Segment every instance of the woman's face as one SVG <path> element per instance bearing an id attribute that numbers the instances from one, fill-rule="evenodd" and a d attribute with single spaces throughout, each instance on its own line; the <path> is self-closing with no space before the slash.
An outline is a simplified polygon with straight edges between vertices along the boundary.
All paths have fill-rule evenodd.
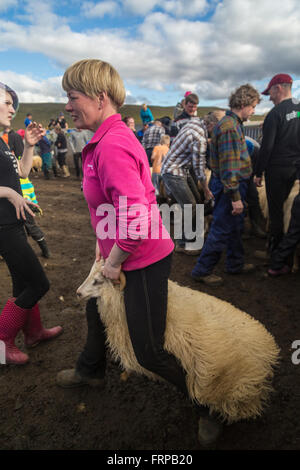
<path id="1" fill-rule="evenodd" d="M 134 118 L 130 118 L 129 120 L 128 118 L 127 124 L 130 129 L 135 129 L 135 123 Z"/>
<path id="2" fill-rule="evenodd" d="M 10 127 L 11 123 L 11 121 L 15 112 L 15 110 L 13 106 L 13 101 L 12 97 L 7 91 L 1 90 L 0 91 L 0 125 L 4 127 L 6 126 Z"/>
<path id="3" fill-rule="evenodd" d="M 65 108 L 68 113 L 70 114 L 77 129 L 89 129 L 93 131 L 96 131 L 101 123 L 102 114 L 98 99 L 89 97 L 81 92 L 74 90 L 70 90 L 67 94 L 68 98 L 68 102 Z"/>

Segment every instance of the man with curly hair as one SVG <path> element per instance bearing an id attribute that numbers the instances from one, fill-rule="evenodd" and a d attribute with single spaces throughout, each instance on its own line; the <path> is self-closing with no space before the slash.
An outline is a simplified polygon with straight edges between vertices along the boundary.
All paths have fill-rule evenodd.
<path id="1" fill-rule="evenodd" d="M 243 122 L 248 120 L 255 110 L 256 105 L 260 102 L 260 96 L 257 90 L 248 84 L 239 87 L 229 98 L 229 105 L 230 109 L 214 128 L 212 134 L 210 160 L 209 164 L 212 171 L 212 175 L 210 183 L 210 189 L 214 196 L 215 203 L 211 228 L 201 253 L 192 272 L 193 279 L 213 286 L 219 285 L 223 282 L 222 278 L 211 273 L 223 253 L 226 248 L 226 272 L 232 274 L 246 273 L 254 269 L 254 265 L 244 264 L 244 251 L 242 241 L 242 236 L 244 213 L 244 203 L 252 170 L 250 157 L 248 152 L 244 134 Z"/>

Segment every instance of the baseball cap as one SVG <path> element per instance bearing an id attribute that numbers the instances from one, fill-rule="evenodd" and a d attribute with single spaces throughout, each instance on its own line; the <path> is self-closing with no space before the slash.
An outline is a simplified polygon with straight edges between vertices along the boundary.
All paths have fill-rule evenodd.
<path id="1" fill-rule="evenodd" d="M 193 93 L 191 91 L 187 91 L 184 95 L 184 99 L 185 98 L 189 95 Z"/>
<path id="2" fill-rule="evenodd" d="M 0 83 L 0 96 L 4 91 L 8 92 L 11 96 L 13 101 L 13 106 L 15 110 L 15 112 L 14 117 L 17 112 L 19 106 L 19 102 L 18 97 L 15 91 L 13 90 L 8 86 L 1 82 Z"/>
<path id="3" fill-rule="evenodd" d="M 290 83 L 290 85 L 293 81 L 290 75 L 286 74 L 278 74 L 274 76 L 269 83 L 267 88 L 261 93 L 264 95 L 268 95 L 269 93 L 270 88 L 274 85 L 286 83 Z"/>

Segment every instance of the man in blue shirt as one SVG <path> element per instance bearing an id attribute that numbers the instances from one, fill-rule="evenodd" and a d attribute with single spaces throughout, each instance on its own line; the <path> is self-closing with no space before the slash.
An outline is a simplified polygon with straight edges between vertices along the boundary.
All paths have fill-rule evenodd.
<path id="1" fill-rule="evenodd" d="M 32 115 L 31 113 L 27 113 L 26 117 L 24 121 L 25 129 L 32 121 Z"/>

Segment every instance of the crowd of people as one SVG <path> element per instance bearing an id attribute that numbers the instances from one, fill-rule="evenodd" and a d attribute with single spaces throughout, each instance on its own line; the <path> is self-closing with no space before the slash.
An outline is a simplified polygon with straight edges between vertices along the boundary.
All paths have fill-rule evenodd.
<path id="1" fill-rule="evenodd" d="M 191 274 L 193 279 L 217 287 L 223 280 L 212 273 L 222 254 L 226 251 L 226 271 L 231 274 L 249 273 L 256 269 L 253 265 L 245 263 L 242 234 L 246 207 L 251 208 L 258 235 L 265 235 L 259 224 L 260 213 L 256 187 L 261 185 L 264 174 L 269 210 L 268 255 L 270 259 L 269 275 L 275 276 L 289 272 L 289 258 L 299 240 L 299 218 L 300 196 L 295 197 L 288 234 L 283 235 L 283 204 L 300 172 L 300 103 L 291 95 L 292 79 L 287 73 L 274 76 L 263 94 L 268 95 L 275 105 L 265 119 L 260 143 L 245 138 L 243 123 L 250 118 L 260 100 L 260 93 L 248 83 L 231 92 L 228 111 L 211 112 L 201 120 L 196 113 L 200 98 L 194 93 L 188 92 L 176 107 L 173 118 L 155 119 L 146 104 L 140 112 L 144 131 L 139 136 L 131 115 L 122 120 L 119 110 L 124 102 L 126 93 L 121 77 L 110 64 L 97 60 L 82 60 L 69 67 L 64 74 L 62 84 L 68 98 L 65 110 L 72 116 L 76 129 L 68 137 L 73 152 L 76 175 L 79 179 L 83 170 L 83 188 L 96 238 L 95 261 L 104 260 L 103 276 L 115 283 L 119 282 L 121 270 L 126 274 L 124 296 L 129 334 L 139 364 L 175 385 L 184 396 L 188 396 L 185 371 L 172 355 L 164 351 L 164 336 L 167 310 L 168 284 L 173 252 L 190 255 L 199 255 Z M 29 358 L 14 345 L 15 335 L 23 328 L 27 346 L 56 337 L 63 331 L 60 326 L 47 330 L 42 326 L 38 304 L 49 288 L 49 282 L 37 257 L 27 241 L 23 225 L 28 230 L 27 214 L 33 217 L 38 206 L 36 199 L 23 197 L 20 178 L 28 178 L 35 146 L 39 146 L 45 177 L 57 166 L 52 163 L 57 160 L 66 178 L 70 174 L 66 164 L 67 142 L 67 124 L 62 112 L 58 119 L 50 121 L 48 133 L 27 114 L 23 148 L 14 147 L 9 129 L 5 138 L 0 139 L 0 252 L 10 271 L 13 284 L 13 297 L 9 298 L 0 316 L 0 340 L 6 345 L 6 363 L 25 364 Z M 57 385 L 70 388 L 84 385 L 103 386 L 106 368 L 106 339 L 104 326 L 98 313 L 96 298 L 90 298 L 85 306 L 88 329 L 86 343 L 73 369 L 63 370 L 57 376 Z M 162 223 L 156 198 L 163 185 L 168 195 L 183 209 L 186 204 L 191 205 L 194 217 L 197 204 L 205 204 L 212 212 L 212 222 L 202 250 L 190 249 L 193 241 L 183 229 L 181 239 L 174 242 Z M 204 406 L 196 406 L 199 413 L 199 441 L 204 445 L 214 442 L 221 432 L 221 424 Z M 143 223 L 150 233 L 152 218 L 159 221 L 159 237 L 137 237 L 133 229 L 134 214 L 119 204 L 125 194 L 128 206 L 142 206 L 147 208 Z M 0 125 L 10 129 L 12 118 L 18 107 L 17 94 L 6 85 L 0 83 Z M 96 209 L 102 204 L 111 204 L 115 209 L 117 227 L 114 237 L 101 237 L 96 228 L 105 216 Z M 36 242 L 45 241 L 41 232 Z"/>
<path id="2" fill-rule="evenodd" d="M 243 85 L 233 92 L 229 99 L 229 109 L 211 111 L 201 119 L 197 116 L 198 96 L 190 91 L 186 92 L 183 98 L 175 107 L 173 118 L 165 123 L 165 118 L 152 120 L 145 124 L 141 137 L 134 131 L 144 147 L 151 168 L 160 147 L 159 167 L 152 168 L 152 180 L 158 197 L 163 184 L 165 193 L 183 209 L 187 204 L 191 204 L 194 218 L 197 204 L 204 203 L 205 208 L 213 206 L 213 220 L 202 250 L 193 250 L 182 227 L 183 238 L 175 241 L 175 251 L 189 255 L 200 255 L 192 272 L 193 279 L 214 286 L 220 285 L 224 280 L 213 274 L 213 268 L 226 250 L 226 271 L 233 274 L 251 272 L 255 271 L 255 266 L 244 262 L 243 236 L 245 215 L 248 215 L 252 234 L 261 238 L 267 238 L 267 248 L 265 252 L 256 251 L 255 255 L 270 262 L 268 273 L 271 277 L 291 272 L 293 254 L 299 241 L 296 217 L 298 198 L 294 201 L 289 232 L 284 235 L 283 224 L 283 206 L 295 182 L 299 177 L 299 126 L 298 119 L 299 101 L 292 97 L 292 78 L 287 74 L 278 74 L 273 77 L 263 95 L 268 95 L 275 106 L 265 118 L 260 138 L 256 140 L 244 135 L 244 124 L 255 111 L 256 105 L 261 101 L 260 93 L 249 84 Z M 268 234 L 259 201 L 258 189 L 265 184 L 269 215 Z M 170 138 L 170 143 L 167 149 L 162 140 L 166 134 Z M 143 105 L 141 112 L 141 120 L 144 111 L 150 109 Z"/>

